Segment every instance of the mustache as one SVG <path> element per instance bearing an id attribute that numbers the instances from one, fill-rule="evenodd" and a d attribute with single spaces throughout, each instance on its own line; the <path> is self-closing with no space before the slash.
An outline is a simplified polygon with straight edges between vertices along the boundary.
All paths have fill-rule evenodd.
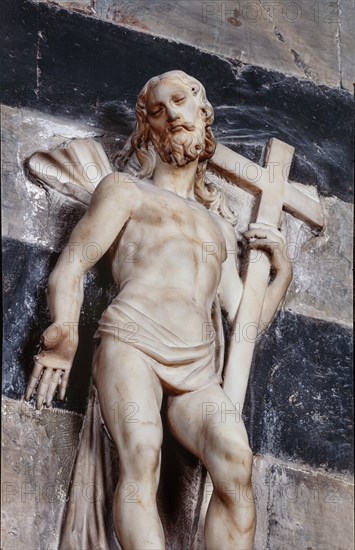
<path id="1" fill-rule="evenodd" d="M 194 131 L 195 129 L 195 125 L 185 122 L 178 121 L 171 123 L 167 124 L 164 130 L 164 132 L 170 133 L 174 133 L 175 130 L 180 129 L 184 129 L 188 131 Z"/>

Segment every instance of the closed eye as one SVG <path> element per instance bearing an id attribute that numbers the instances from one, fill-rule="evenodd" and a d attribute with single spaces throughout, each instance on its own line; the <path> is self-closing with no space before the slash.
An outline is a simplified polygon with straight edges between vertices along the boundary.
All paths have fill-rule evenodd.
<path id="1" fill-rule="evenodd" d="M 162 115 L 163 110 L 161 107 L 160 109 L 151 113 L 151 116 L 155 118 L 158 117 L 161 113 Z"/>
<path id="2" fill-rule="evenodd" d="M 174 101 L 176 104 L 181 104 L 185 101 L 186 97 L 187 96 L 183 96 L 181 97 L 175 98 Z"/>

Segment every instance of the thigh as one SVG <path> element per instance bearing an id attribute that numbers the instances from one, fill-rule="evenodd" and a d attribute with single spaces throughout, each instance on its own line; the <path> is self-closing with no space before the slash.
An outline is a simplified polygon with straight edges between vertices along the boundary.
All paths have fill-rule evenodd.
<path id="1" fill-rule="evenodd" d="M 107 338 L 103 338 L 94 360 L 93 371 L 94 382 L 97 389 L 100 403 L 101 412 L 107 428 L 119 451 L 120 457 L 126 453 L 137 452 L 140 442 L 148 441 L 156 448 L 161 446 L 162 440 L 162 425 L 160 413 L 163 391 L 159 380 L 150 366 L 148 357 L 138 350 L 122 342 L 116 342 Z"/>
<path id="2" fill-rule="evenodd" d="M 249 449 L 247 433 L 238 406 L 233 404 L 219 385 L 214 385 L 201 390 L 184 394 L 179 396 L 169 397 L 168 404 L 168 417 L 170 430 L 182 445 L 204 462 L 205 466 L 209 469 L 209 456 L 225 454 L 228 448 Z"/>

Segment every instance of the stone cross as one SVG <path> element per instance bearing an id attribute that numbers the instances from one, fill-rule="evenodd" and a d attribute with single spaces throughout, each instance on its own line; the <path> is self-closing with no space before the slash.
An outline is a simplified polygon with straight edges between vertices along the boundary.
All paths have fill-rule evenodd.
<path id="1" fill-rule="evenodd" d="M 278 228 L 283 209 L 312 226 L 320 229 L 323 225 L 322 209 L 319 203 L 298 189 L 288 181 L 288 177 L 294 153 L 294 147 L 272 137 L 267 147 L 264 168 L 258 165 L 219 143 L 214 155 L 210 161 L 211 168 L 222 175 L 228 180 L 249 192 L 258 195 L 259 202 L 255 222 L 262 222 L 274 228 Z M 269 282 L 270 265 L 267 254 L 259 251 L 258 261 L 249 261 L 244 282 L 244 289 L 235 325 L 241 328 L 240 338 L 236 339 L 236 332 L 232 335 L 229 352 L 230 358 L 229 365 L 234 365 L 226 370 L 224 378 L 224 390 L 231 400 L 239 405 L 242 411 L 255 344 L 255 337 L 251 337 L 243 328 L 250 327 L 258 328 L 259 324 L 266 290 Z"/>

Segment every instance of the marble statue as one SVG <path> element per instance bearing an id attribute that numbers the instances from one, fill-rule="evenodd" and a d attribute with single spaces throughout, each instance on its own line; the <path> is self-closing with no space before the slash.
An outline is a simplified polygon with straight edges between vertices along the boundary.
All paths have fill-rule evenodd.
<path id="1" fill-rule="evenodd" d="M 286 241 L 279 229 L 281 210 L 285 208 L 320 226 L 319 205 L 288 184 L 285 174 L 278 174 L 293 153 L 293 148 L 276 140 L 269 151 L 268 164 L 274 167 L 274 185 L 268 194 L 268 167 L 260 168 L 261 177 L 253 184 L 262 195 L 257 218 L 245 234 L 250 249 L 262 251 L 258 261 L 253 262 L 243 282 L 236 267 L 236 238 L 233 226 L 224 214 L 218 195 L 205 180 L 207 162 L 240 183 L 234 161 L 246 161 L 241 156 L 216 143 L 211 128 L 215 114 L 201 83 L 181 71 L 170 71 L 149 80 L 138 96 L 136 128 L 124 153 L 134 152 L 141 166 L 137 177 L 109 169 L 94 190 L 87 212 L 75 228 L 48 281 L 48 300 L 52 324 L 43 334 L 26 394 L 29 400 L 37 386 L 37 407 L 50 406 L 56 391 L 63 400 L 78 342 L 78 327 L 85 275 L 104 254 L 109 253 L 114 279 L 120 289 L 117 296 L 102 315 L 97 331 L 99 342 L 93 365 L 93 378 L 98 396 L 102 418 L 119 455 L 120 475 L 113 502 L 113 519 L 115 532 L 123 550 L 165 549 L 164 534 L 156 503 L 163 433 L 160 412 L 164 392 L 168 395 L 167 409 L 169 428 L 180 443 L 203 462 L 212 479 L 214 489 L 205 521 L 206 546 L 210 549 L 252 549 L 255 529 L 255 506 L 251 499 L 234 499 L 231 487 L 250 487 L 252 471 L 252 454 L 242 419 L 234 414 L 219 414 L 222 409 L 232 411 L 244 401 L 254 343 L 237 341 L 232 336 L 224 366 L 216 368 L 216 332 L 213 328 L 213 313 L 217 307 L 224 310 L 229 324 L 253 322 L 264 328 L 270 323 L 292 279 L 291 263 L 282 251 Z M 123 411 L 127 404 L 137 404 L 135 422 L 125 422 L 126 414 L 113 417 L 112 406 L 118 402 Z M 137 498 L 127 503 L 123 498 L 123 488 L 132 481 L 138 486 Z"/>

